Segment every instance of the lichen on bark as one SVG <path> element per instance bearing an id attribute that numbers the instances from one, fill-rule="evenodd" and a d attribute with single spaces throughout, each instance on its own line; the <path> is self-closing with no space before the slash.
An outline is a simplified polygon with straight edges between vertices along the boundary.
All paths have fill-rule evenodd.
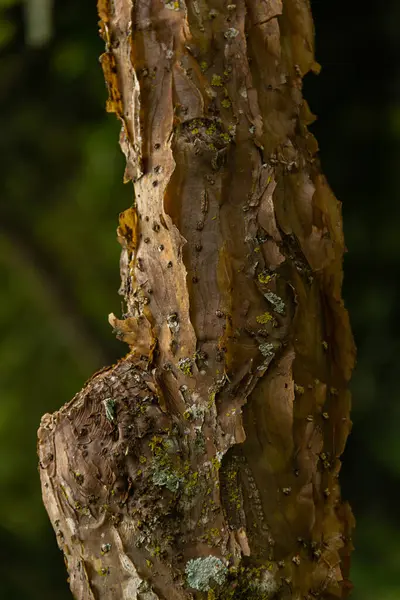
<path id="1" fill-rule="evenodd" d="M 54 415 L 44 415 L 39 432 L 40 470 L 44 502 L 66 560 L 71 589 L 77 599 L 124 599 L 128 600 L 344 598 L 349 590 L 348 573 L 353 517 L 347 504 L 341 501 L 339 483 L 340 458 L 350 429 L 348 384 L 354 360 L 354 347 L 347 315 L 341 298 L 343 242 L 340 206 L 320 171 L 315 140 L 306 128 L 313 118 L 301 93 L 303 76 L 315 70 L 313 27 L 308 0 L 238 0 L 234 5 L 222 1 L 99 0 L 100 31 L 107 48 L 101 59 L 109 94 L 107 108 L 122 121 L 120 143 L 127 160 L 125 180 L 134 182 L 134 204 L 121 215 L 117 236 L 122 246 L 120 269 L 125 314 L 108 317 L 118 337 L 129 344 L 131 352 L 115 365 L 94 375 L 80 392 Z"/>

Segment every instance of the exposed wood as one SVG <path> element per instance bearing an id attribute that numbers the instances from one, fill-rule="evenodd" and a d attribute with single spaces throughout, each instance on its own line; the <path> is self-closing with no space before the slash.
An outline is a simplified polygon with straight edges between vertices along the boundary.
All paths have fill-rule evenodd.
<path id="1" fill-rule="evenodd" d="M 317 143 L 306 127 L 314 119 L 301 95 L 302 79 L 309 70 L 317 71 L 312 20 L 308 0 L 238 0 L 235 4 L 213 1 L 103 0 L 98 2 L 101 32 L 107 47 L 101 61 L 109 91 L 108 110 L 116 113 L 122 124 L 120 143 L 127 160 L 125 179 L 134 181 L 135 204 L 121 215 L 118 236 L 122 246 L 120 291 L 126 301 L 126 315 L 109 317 L 118 336 L 130 345 L 131 352 L 116 365 L 93 376 L 75 398 L 53 415 L 44 415 L 39 432 L 40 469 L 44 502 L 66 558 L 72 593 L 78 600 L 277 599 L 345 598 L 351 585 L 347 582 L 353 518 L 349 507 L 341 501 L 338 479 L 340 459 L 350 427 L 348 382 L 354 362 L 354 347 L 346 312 L 341 298 L 343 243 L 341 208 L 321 173 L 317 157 Z"/>

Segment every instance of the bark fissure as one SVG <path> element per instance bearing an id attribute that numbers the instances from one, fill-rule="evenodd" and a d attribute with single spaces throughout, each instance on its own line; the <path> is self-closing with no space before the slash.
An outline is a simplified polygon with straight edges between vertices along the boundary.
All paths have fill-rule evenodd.
<path id="1" fill-rule="evenodd" d="M 109 318 L 119 338 L 130 344 L 130 353 L 119 363 L 94 375 L 79 394 L 55 415 L 45 415 L 38 433 L 43 499 L 67 561 L 71 589 L 77 598 L 160 600 L 188 599 L 345 598 L 353 519 L 349 507 L 341 501 L 338 480 L 340 457 L 350 428 L 348 383 L 355 356 L 348 320 L 341 297 L 343 242 L 340 207 L 319 170 L 316 142 L 306 128 L 313 118 L 301 95 L 302 77 L 310 70 L 319 70 L 314 60 L 312 20 L 307 0 L 240 1 L 228 5 L 220 0 L 190 2 L 155 0 L 102 0 L 98 2 L 101 33 L 107 48 L 101 60 L 109 92 L 108 108 L 122 121 L 120 143 L 127 160 L 125 180 L 134 180 L 135 203 L 121 215 L 118 236 L 122 247 L 120 292 L 125 298 L 126 314 Z"/>

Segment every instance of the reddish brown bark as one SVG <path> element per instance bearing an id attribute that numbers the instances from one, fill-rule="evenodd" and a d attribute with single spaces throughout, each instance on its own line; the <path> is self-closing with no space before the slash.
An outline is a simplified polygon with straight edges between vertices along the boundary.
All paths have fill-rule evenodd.
<path id="1" fill-rule="evenodd" d="M 353 516 L 341 499 L 338 481 L 340 458 L 350 427 L 348 382 L 354 362 L 354 345 L 341 296 L 343 241 L 340 207 L 320 171 L 315 140 L 306 128 L 313 118 L 301 93 L 303 75 L 319 67 L 314 61 L 312 20 L 307 0 L 240 0 L 232 5 L 219 0 L 182 2 L 105 0 L 99 2 L 100 25 L 107 49 L 101 60 L 110 94 L 108 108 L 122 120 L 121 146 L 127 158 L 126 179 L 134 181 L 135 203 L 120 216 L 122 294 L 126 302 L 126 315 L 109 318 L 119 337 L 129 343 L 131 352 L 113 367 L 96 374 L 76 397 L 53 416 L 45 415 L 38 435 L 44 501 L 66 557 L 72 592 L 80 599 L 184 599 L 345 598 Z"/>

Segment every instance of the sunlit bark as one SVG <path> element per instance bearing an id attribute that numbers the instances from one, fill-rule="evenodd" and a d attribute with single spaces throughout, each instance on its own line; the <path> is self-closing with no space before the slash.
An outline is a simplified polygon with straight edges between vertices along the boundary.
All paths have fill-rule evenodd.
<path id="1" fill-rule="evenodd" d="M 130 344 L 130 353 L 114 366 L 94 375 L 73 400 L 53 415 L 44 415 L 39 433 L 39 451 L 44 502 L 66 559 L 72 593 L 78 599 L 125 600 L 345 598 L 351 585 L 347 582 L 353 519 L 349 507 L 341 501 L 338 480 L 340 457 L 350 428 L 348 383 L 354 360 L 354 345 L 341 296 L 343 240 L 340 206 L 319 170 L 316 141 L 306 128 L 313 118 L 301 93 L 303 76 L 315 70 L 313 27 L 308 0 L 239 0 L 234 4 L 213 0 L 174 1 L 150 0 L 99 1 L 100 28 L 107 48 L 101 59 L 109 91 L 108 110 L 116 113 L 122 124 L 120 143 L 127 160 L 125 180 L 133 180 L 135 201 L 120 217 L 118 236 L 122 246 L 120 291 L 126 302 L 126 314 L 109 318 L 119 338 Z"/>

